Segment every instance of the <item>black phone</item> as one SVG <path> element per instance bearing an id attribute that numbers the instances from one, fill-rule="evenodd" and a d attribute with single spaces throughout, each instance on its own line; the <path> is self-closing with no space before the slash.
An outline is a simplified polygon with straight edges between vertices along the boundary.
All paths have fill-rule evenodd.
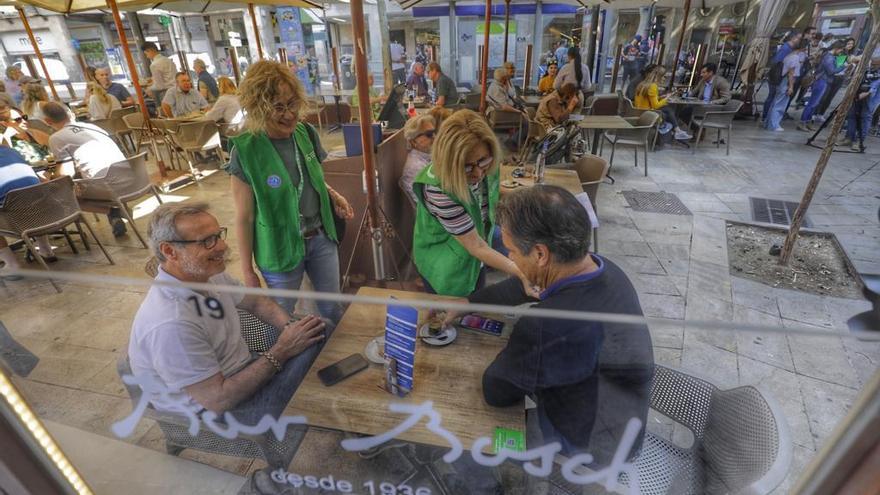
<path id="1" fill-rule="evenodd" d="M 360 354 L 352 354 L 344 359 L 322 369 L 317 372 L 319 378 L 325 386 L 331 386 L 354 374 L 367 368 L 369 362 Z"/>

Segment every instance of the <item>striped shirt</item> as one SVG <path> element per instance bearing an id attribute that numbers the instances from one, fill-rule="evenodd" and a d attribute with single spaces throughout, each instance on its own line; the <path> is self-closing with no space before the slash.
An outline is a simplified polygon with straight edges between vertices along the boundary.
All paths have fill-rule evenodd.
<path id="1" fill-rule="evenodd" d="M 4 146 L 0 146 L 0 204 L 2 204 L 5 197 L 9 191 L 38 184 L 40 182 L 36 174 L 20 154 L 11 148 Z"/>
<path id="2" fill-rule="evenodd" d="M 476 227 L 466 209 L 455 201 L 439 187 L 428 185 L 424 188 L 425 203 L 428 210 L 441 224 L 448 233 L 455 236 L 466 234 Z M 481 198 L 481 215 L 483 223 L 486 224 L 489 216 L 489 198 L 486 181 L 483 180 L 476 184 L 469 184 L 473 198 Z"/>

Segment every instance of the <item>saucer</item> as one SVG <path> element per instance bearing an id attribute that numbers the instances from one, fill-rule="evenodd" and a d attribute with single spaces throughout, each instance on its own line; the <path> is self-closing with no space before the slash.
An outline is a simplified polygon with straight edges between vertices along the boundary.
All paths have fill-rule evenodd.
<path id="1" fill-rule="evenodd" d="M 444 326 L 439 334 L 435 336 L 431 336 L 428 327 L 428 323 L 426 323 L 419 328 L 419 335 L 425 343 L 435 346 L 444 346 L 453 342 L 457 336 L 457 330 L 452 326 Z"/>
<path id="2" fill-rule="evenodd" d="M 380 336 L 370 340 L 370 341 L 365 348 L 364 353 L 367 359 L 374 364 L 384 364 L 384 354 L 385 336 Z"/>

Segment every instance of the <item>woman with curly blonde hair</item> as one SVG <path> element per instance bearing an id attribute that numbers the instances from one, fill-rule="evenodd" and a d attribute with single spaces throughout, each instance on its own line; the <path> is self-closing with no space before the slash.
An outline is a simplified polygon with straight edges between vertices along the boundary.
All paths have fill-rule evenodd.
<path id="1" fill-rule="evenodd" d="M 525 289 L 532 295 L 529 282 L 513 262 L 490 246 L 495 227 L 495 211 L 499 196 L 499 164 L 502 154 L 498 140 L 486 121 L 478 113 L 468 110 L 458 110 L 444 121 L 434 141 L 430 163 L 415 179 L 413 189 L 418 200 L 413 244 L 414 261 L 428 292 L 453 296 L 466 296 L 485 284 L 484 264 L 520 278 Z"/>
<path id="2" fill-rule="evenodd" d="M 262 273 L 268 287 L 296 290 L 300 288 L 304 273 L 308 273 L 315 290 L 323 292 L 340 292 L 340 273 L 337 249 L 338 240 L 333 213 L 344 219 L 353 218 L 353 210 L 344 197 L 325 184 L 321 162 L 326 156 L 314 128 L 299 119 L 306 99 L 302 83 L 283 64 L 265 60 L 251 65 L 240 87 L 240 103 L 246 113 L 245 132 L 230 139 L 233 145 L 227 170 L 230 174 L 233 199 L 236 208 L 235 227 L 244 281 L 250 287 L 260 287 L 260 281 L 254 266 Z M 337 322 L 341 312 L 338 303 L 321 301 L 316 304 L 321 315 Z M 289 298 L 282 298 L 277 302 L 289 312 L 293 311 L 296 301 Z"/>

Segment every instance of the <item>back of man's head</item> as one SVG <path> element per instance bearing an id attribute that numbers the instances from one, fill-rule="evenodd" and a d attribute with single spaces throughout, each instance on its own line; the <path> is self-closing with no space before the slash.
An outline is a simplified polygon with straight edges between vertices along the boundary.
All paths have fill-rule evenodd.
<path id="1" fill-rule="evenodd" d="M 144 52 L 153 51 L 157 52 L 159 51 L 158 47 L 155 43 L 151 42 L 146 42 L 142 44 L 141 49 Z"/>
<path id="2" fill-rule="evenodd" d="M 438 73 L 442 73 L 442 70 L 440 65 L 436 62 L 432 62 L 428 64 L 428 71 L 435 71 Z"/>
<path id="3" fill-rule="evenodd" d="M 69 116 L 66 108 L 60 103 L 52 101 L 54 102 L 48 102 L 43 105 L 43 111 L 46 122 L 51 125 L 60 126 L 66 124 L 69 120 Z"/>
<path id="4" fill-rule="evenodd" d="M 509 235 L 512 241 L 523 254 L 529 254 L 536 244 L 546 245 L 555 263 L 567 264 L 581 261 L 588 255 L 591 239 L 591 225 L 585 209 L 571 193 L 561 187 L 549 185 L 540 185 L 529 188 L 525 188 L 505 196 L 499 205 L 496 215 L 498 223 Z"/>

